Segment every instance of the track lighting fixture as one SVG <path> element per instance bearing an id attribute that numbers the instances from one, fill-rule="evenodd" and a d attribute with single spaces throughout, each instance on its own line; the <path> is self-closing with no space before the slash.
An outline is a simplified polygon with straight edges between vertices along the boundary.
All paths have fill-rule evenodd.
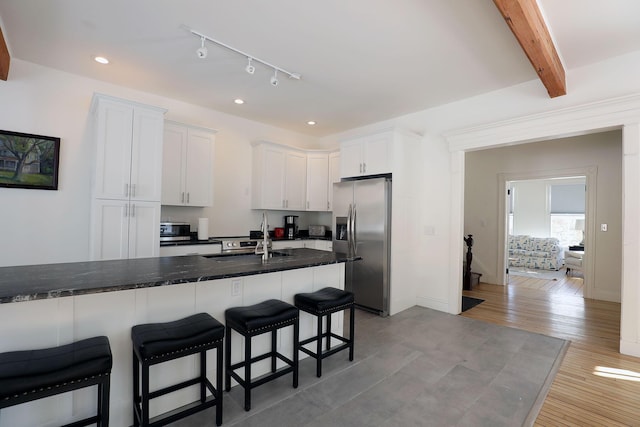
<path id="1" fill-rule="evenodd" d="M 196 53 L 199 58 L 202 59 L 206 58 L 208 54 L 208 51 L 205 45 L 205 38 L 203 35 L 201 38 L 201 47 L 197 49 Z"/>
<path id="2" fill-rule="evenodd" d="M 255 68 L 252 64 L 252 58 L 250 57 L 248 57 L 248 64 L 245 68 L 246 72 L 250 74 L 254 74 L 255 70 Z"/>
<path id="3" fill-rule="evenodd" d="M 252 62 L 257 62 L 265 66 L 274 70 L 274 74 L 270 80 L 270 84 L 275 87 L 279 85 L 278 72 L 285 74 L 291 79 L 299 80 L 301 79 L 301 75 L 297 73 L 291 72 L 245 53 L 224 43 L 191 29 L 190 32 L 201 39 L 201 47 L 196 51 L 199 58 L 203 59 L 207 57 L 207 49 L 205 45 L 205 41 L 209 41 L 245 57 L 248 62 L 245 68 L 245 71 L 250 74 L 255 74 L 255 67 Z"/>

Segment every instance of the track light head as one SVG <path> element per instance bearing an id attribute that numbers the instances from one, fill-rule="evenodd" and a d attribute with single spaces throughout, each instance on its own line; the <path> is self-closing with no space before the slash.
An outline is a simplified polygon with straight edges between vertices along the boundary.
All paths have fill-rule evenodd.
<path id="1" fill-rule="evenodd" d="M 247 66 L 245 68 L 246 72 L 250 74 L 254 74 L 255 70 L 255 68 L 252 64 L 252 59 L 253 58 L 249 57 Z"/>
<path id="2" fill-rule="evenodd" d="M 278 78 L 277 77 L 277 69 L 274 69 L 274 74 L 271 78 L 270 81 L 271 85 L 275 87 L 278 86 L 279 82 Z"/>
<path id="3" fill-rule="evenodd" d="M 196 53 L 197 53 L 198 58 L 203 59 L 207 57 L 208 53 L 208 51 L 206 47 L 205 46 L 205 37 L 201 37 L 201 47 L 197 49 Z"/>

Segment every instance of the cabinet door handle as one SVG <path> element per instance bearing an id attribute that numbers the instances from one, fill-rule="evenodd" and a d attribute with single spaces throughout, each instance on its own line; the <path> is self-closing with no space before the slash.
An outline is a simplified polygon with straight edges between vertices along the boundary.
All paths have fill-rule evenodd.
<path id="1" fill-rule="evenodd" d="M 135 204 L 132 204 L 131 207 L 131 217 L 135 217 Z"/>
<path id="2" fill-rule="evenodd" d="M 129 196 L 129 184 L 127 183 L 125 183 L 124 191 L 124 195 L 127 199 Z"/>
<path id="3" fill-rule="evenodd" d="M 129 206 L 127 203 L 124 207 L 124 216 L 125 218 L 128 217 L 128 210 Z"/>
<path id="4" fill-rule="evenodd" d="M 327 202 L 327 209 L 329 212 L 330 208 L 330 204 L 331 203 Z"/>
<path id="5" fill-rule="evenodd" d="M 136 186 L 137 185 L 133 184 L 131 186 L 131 197 L 135 197 L 136 190 Z"/>
<path id="6" fill-rule="evenodd" d="M 185 194 L 183 191 L 181 194 L 181 203 L 184 203 L 185 201 Z"/>
<path id="7" fill-rule="evenodd" d="M 189 192 L 185 193 L 187 194 L 187 204 L 191 203 L 190 202 L 190 194 Z"/>
<path id="8" fill-rule="evenodd" d="M 362 163 L 360 163 L 359 166 L 359 173 L 360 173 L 364 172 L 362 170 Z"/>
<path id="9" fill-rule="evenodd" d="M 366 173 L 366 163 L 363 163 L 363 173 Z"/>

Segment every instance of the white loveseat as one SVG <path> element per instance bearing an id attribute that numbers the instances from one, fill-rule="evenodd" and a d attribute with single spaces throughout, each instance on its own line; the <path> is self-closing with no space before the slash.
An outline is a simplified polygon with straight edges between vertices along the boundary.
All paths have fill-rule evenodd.
<path id="1" fill-rule="evenodd" d="M 525 235 L 514 235 L 508 237 L 509 266 L 551 270 L 558 270 L 564 265 L 563 254 L 563 250 L 557 238 L 538 238 Z"/>

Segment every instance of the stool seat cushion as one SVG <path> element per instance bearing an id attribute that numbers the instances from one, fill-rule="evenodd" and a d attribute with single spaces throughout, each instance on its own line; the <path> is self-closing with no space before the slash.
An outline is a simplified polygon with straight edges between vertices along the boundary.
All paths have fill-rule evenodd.
<path id="1" fill-rule="evenodd" d="M 90 377 L 110 373 L 112 366 L 112 356 L 108 338 L 104 335 L 74 342 L 69 344 L 51 348 L 9 352 L 0 354 L 0 400 L 9 397 Z"/>
<path id="2" fill-rule="evenodd" d="M 224 326 L 207 313 L 199 313 L 185 318 L 170 322 L 144 324 L 133 326 L 131 334 L 133 344 L 142 359 L 147 359 L 178 351 L 185 351 L 191 348 L 222 340 L 224 336 Z"/>
<path id="3" fill-rule="evenodd" d="M 225 315 L 227 325 L 242 333 L 253 333 L 272 328 L 278 325 L 293 321 L 299 317 L 299 310 L 295 307 L 285 302 L 278 300 L 272 299 L 251 306 L 237 307 L 231 308 L 226 310 Z"/>
<path id="4" fill-rule="evenodd" d="M 312 293 L 304 293 L 296 294 L 294 298 L 295 304 L 297 307 L 305 311 L 318 314 L 346 307 L 354 303 L 354 293 L 330 287 L 326 287 L 324 288 Z"/>

